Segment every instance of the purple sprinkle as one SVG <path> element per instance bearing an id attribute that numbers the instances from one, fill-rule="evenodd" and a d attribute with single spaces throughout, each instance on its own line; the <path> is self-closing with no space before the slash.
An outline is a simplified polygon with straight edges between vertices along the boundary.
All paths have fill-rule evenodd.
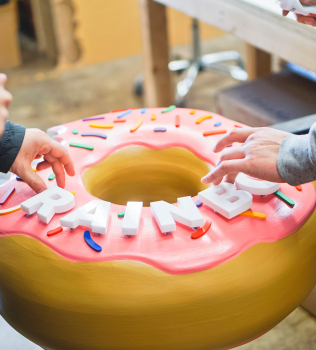
<path id="1" fill-rule="evenodd" d="M 232 147 L 234 145 L 230 144 L 232 145 L 228 145 L 225 147 Z"/>
<path id="2" fill-rule="evenodd" d="M 117 118 L 121 118 L 133 112 L 134 111 L 130 109 L 130 110 L 125 111 L 119 115 L 118 114 Z"/>
<path id="3" fill-rule="evenodd" d="M 100 133 L 82 133 L 81 136 L 84 137 L 90 136 L 91 137 L 99 137 L 105 139 L 107 138 L 107 135 Z"/>
<path id="4" fill-rule="evenodd" d="M 195 204 L 196 204 L 197 207 L 200 207 L 204 204 L 199 200 L 197 200 Z"/>
<path id="5" fill-rule="evenodd" d="M 82 119 L 82 121 L 89 121 L 94 120 L 105 119 L 105 117 L 103 116 L 98 116 L 94 117 L 86 118 Z"/>
<path id="6" fill-rule="evenodd" d="M 217 122 L 213 124 L 215 125 L 213 126 L 219 126 L 223 123 L 219 122 Z"/>
<path id="7" fill-rule="evenodd" d="M 142 108 L 141 111 L 142 114 L 146 113 L 147 108 Z"/>
<path id="8" fill-rule="evenodd" d="M 168 130 L 166 128 L 162 127 L 158 127 L 153 130 L 156 132 L 165 132 Z"/>

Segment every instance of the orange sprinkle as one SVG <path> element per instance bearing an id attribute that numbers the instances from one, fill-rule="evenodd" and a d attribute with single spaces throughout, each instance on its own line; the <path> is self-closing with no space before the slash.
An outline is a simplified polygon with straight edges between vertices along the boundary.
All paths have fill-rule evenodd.
<path id="1" fill-rule="evenodd" d="M 152 114 L 151 119 L 152 121 L 156 120 L 156 115 L 154 114 Z"/>
<path id="2" fill-rule="evenodd" d="M 112 122 L 117 123 L 123 123 L 127 121 L 124 119 L 116 119 Z"/>
<path id="3" fill-rule="evenodd" d="M 212 224 L 212 220 L 211 219 L 207 219 L 204 224 L 203 227 L 200 228 L 191 235 L 191 239 L 197 239 L 201 237 L 207 233 L 207 232 L 210 228 Z"/>
<path id="4" fill-rule="evenodd" d="M 300 185 L 294 187 L 299 191 L 302 191 L 302 186 Z"/>
<path id="5" fill-rule="evenodd" d="M 212 131 L 204 132 L 203 135 L 204 137 L 214 135 L 227 133 L 227 130 L 215 130 L 217 131 Z"/>
<path id="6" fill-rule="evenodd" d="M 191 110 L 190 113 L 192 115 L 196 114 L 195 113 L 195 110 Z"/>
<path id="7" fill-rule="evenodd" d="M 206 116 L 201 117 L 196 120 L 196 124 L 199 124 L 205 120 L 210 119 L 213 117 L 210 115 L 208 115 Z"/>
<path id="8" fill-rule="evenodd" d="M 50 237 L 58 234 L 62 232 L 63 231 L 63 227 L 59 227 L 57 228 L 56 228 L 47 232 L 47 236 Z"/>
<path id="9" fill-rule="evenodd" d="M 240 125 L 235 124 L 234 126 L 238 128 L 242 128 L 242 126 Z"/>
<path id="10" fill-rule="evenodd" d="M 180 117 L 181 116 L 177 115 L 176 114 L 175 125 L 177 128 L 180 127 Z"/>
<path id="11" fill-rule="evenodd" d="M 251 211 L 246 211 L 238 215 L 242 216 L 246 216 L 255 218 L 260 219 L 264 219 L 266 218 L 266 214 L 257 212 L 254 212 L 250 210 Z"/>
<path id="12" fill-rule="evenodd" d="M 135 131 L 142 125 L 143 121 L 143 120 L 142 118 L 138 118 L 137 122 L 135 124 L 130 130 L 130 132 L 134 132 Z"/>
<path id="13" fill-rule="evenodd" d="M 133 108 L 129 108 L 127 109 L 122 109 L 116 110 L 112 110 L 111 113 L 122 112 L 129 110 L 133 110 Z"/>
<path id="14" fill-rule="evenodd" d="M 11 208 L 0 210 L 0 216 L 10 214 L 17 211 L 21 210 L 21 205 L 19 205 Z"/>

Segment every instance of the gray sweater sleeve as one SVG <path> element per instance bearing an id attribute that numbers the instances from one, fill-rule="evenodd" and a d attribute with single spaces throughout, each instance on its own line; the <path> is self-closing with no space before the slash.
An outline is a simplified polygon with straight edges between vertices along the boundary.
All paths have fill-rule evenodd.
<path id="1" fill-rule="evenodd" d="M 277 157 L 277 164 L 278 170 L 283 180 L 293 186 L 295 186 L 316 180 L 316 122 L 312 126 L 308 135 L 288 135 L 283 141 L 280 146 Z"/>

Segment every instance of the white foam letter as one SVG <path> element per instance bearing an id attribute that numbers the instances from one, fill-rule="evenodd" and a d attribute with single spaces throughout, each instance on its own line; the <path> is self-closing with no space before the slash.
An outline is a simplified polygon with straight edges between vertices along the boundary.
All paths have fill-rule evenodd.
<path id="1" fill-rule="evenodd" d="M 251 207 L 253 198 L 251 194 L 245 191 L 237 190 L 233 184 L 227 183 L 222 183 L 217 186 L 213 186 L 199 193 L 198 196 L 199 200 L 227 218 L 230 219 L 249 209 Z"/>
<path id="2" fill-rule="evenodd" d="M 138 233 L 140 222 L 143 205 L 143 202 L 128 202 L 127 205 L 122 226 L 122 234 L 125 235 L 137 235 Z"/>
<path id="3" fill-rule="evenodd" d="M 55 186 L 25 201 L 21 205 L 21 210 L 30 215 L 37 212 L 39 219 L 44 222 L 48 224 L 56 213 L 64 213 L 72 209 L 75 205 L 75 200 L 73 194 L 59 187 Z"/>
<path id="4" fill-rule="evenodd" d="M 155 218 L 160 229 L 162 233 L 170 232 L 176 230 L 176 225 L 175 221 L 192 228 L 201 226 L 205 223 L 203 217 L 190 196 L 177 199 L 178 207 L 175 206 L 164 201 L 159 201 L 150 203 L 152 213 Z"/>
<path id="5" fill-rule="evenodd" d="M 89 227 L 91 228 L 92 232 L 102 234 L 106 234 L 110 215 L 111 207 L 111 203 L 99 200 L 93 200 L 69 214 L 61 219 L 60 222 L 61 226 L 67 227 L 73 229 L 78 227 L 79 225 Z"/>
<path id="6" fill-rule="evenodd" d="M 275 183 L 267 181 L 259 181 L 249 177 L 243 173 L 239 173 L 235 181 L 235 182 L 237 189 L 244 190 L 254 195 L 267 195 L 271 194 L 275 192 L 279 189 L 280 185 L 279 183 Z"/>

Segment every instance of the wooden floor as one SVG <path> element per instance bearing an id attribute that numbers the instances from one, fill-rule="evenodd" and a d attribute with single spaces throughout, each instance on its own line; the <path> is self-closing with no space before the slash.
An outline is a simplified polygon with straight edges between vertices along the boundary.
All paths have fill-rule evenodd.
<path id="1" fill-rule="evenodd" d="M 138 108 L 143 106 L 142 98 L 132 95 L 134 77 L 142 71 L 142 64 L 140 55 L 114 61 L 81 68 L 68 72 L 55 72 L 49 65 L 41 64 L 30 64 L 25 67 L 8 71 L 9 81 L 8 87 L 14 96 L 14 100 L 10 109 L 10 119 L 27 127 L 38 127 L 45 130 L 49 127 L 70 121 L 103 113 L 111 110 L 131 107 Z M 243 350 L 316 350 L 316 319 L 299 307 L 275 328 L 260 338 L 239 348 Z M 187 107 L 214 111 L 216 93 L 221 89 L 236 84 L 234 80 L 228 76 L 215 72 L 203 72 L 199 77 L 187 99 Z M 17 333 L 0 318 L 0 348 L 7 350 L 35 350 L 39 348 L 32 344 Z M 244 50 L 243 44 L 232 37 L 228 36 L 203 43 L 203 51 L 207 53 L 230 49 Z M 187 45 L 176 48 L 173 53 L 179 54 L 184 57 L 189 57 L 190 49 Z M 174 77 L 176 81 L 180 77 Z"/>

